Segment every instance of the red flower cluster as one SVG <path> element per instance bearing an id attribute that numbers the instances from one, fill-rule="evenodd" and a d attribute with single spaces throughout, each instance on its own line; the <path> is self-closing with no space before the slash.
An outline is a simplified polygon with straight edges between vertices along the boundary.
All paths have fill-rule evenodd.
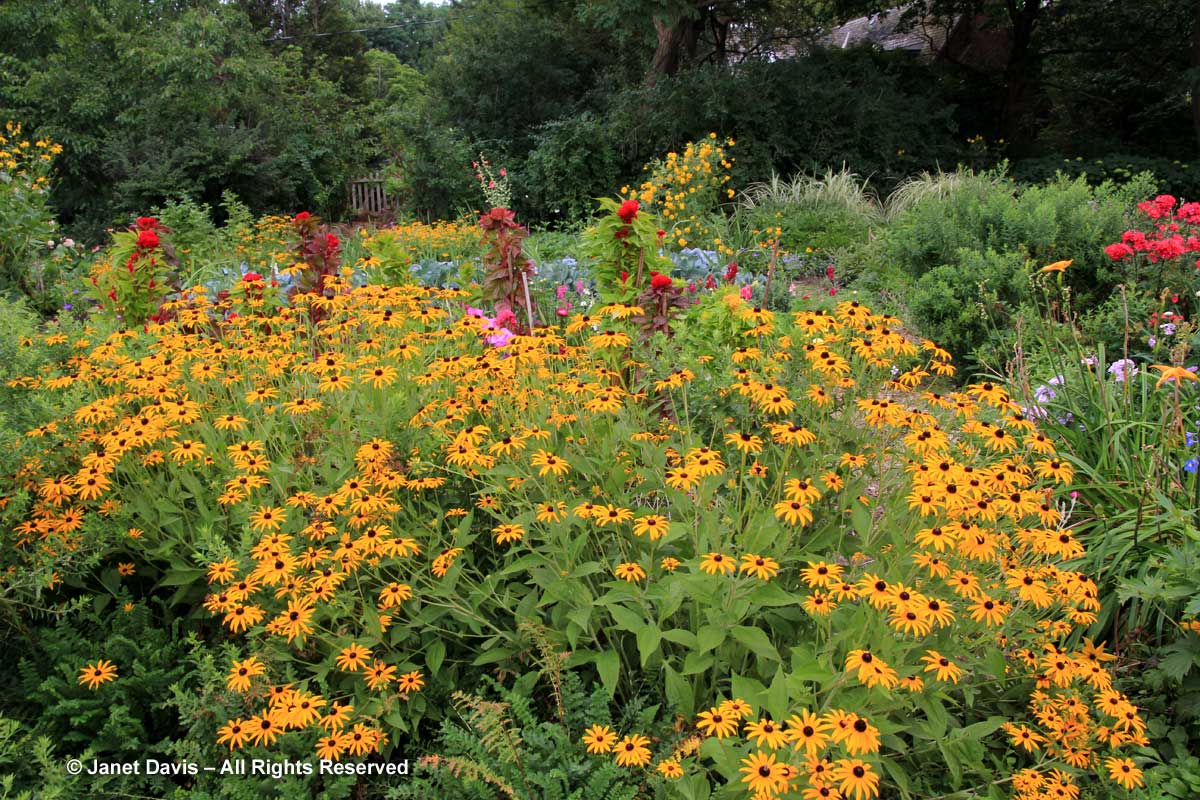
<path id="1" fill-rule="evenodd" d="M 256 272 L 251 271 L 244 274 L 243 281 L 247 282 L 251 282 L 262 281 L 263 279 L 262 275 Z"/>
<path id="2" fill-rule="evenodd" d="M 618 217 L 627 225 L 631 223 L 637 216 L 640 207 L 638 201 L 630 199 L 623 202 L 617 212 Z"/>
<path id="3" fill-rule="evenodd" d="M 1200 203 L 1193 202 L 1177 205 L 1177 199 L 1169 195 L 1162 195 L 1152 200 L 1144 201 L 1138 204 L 1138 210 L 1154 223 L 1154 230 L 1148 233 L 1138 230 L 1128 230 L 1121 236 L 1121 241 L 1104 247 L 1106 254 L 1114 261 L 1121 261 L 1131 258 L 1136 254 L 1142 254 L 1152 263 L 1178 258 L 1188 253 L 1200 252 Z M 1200 259 L 1195 265 L 1200 268 Z"/>
<path id="4" fill-rule="evenodd" d="M 136 220 L 136 227 L 140 230 L 153 230 L 159 226 L 159 221 L 153 217 L 138 217 Z"/>
<path id="5" fill-rule="evenodd" d="M 302 211 L 295 215 L 294 222 L 297 224 L 302 224 L 308 221 L 311 217 L 311 213 L 306 211 Z"/>
<path id="6" fill-rule="evenodd" d="M 159 237 L 155 231 L 151 229 L 141 229 L 138 234 L 136 243 L 138 248 L 142 250 L 150 250 L 158 247 L 160 243 Z M 140 226 L 140 218 L 139 220 L 139 228 Z"/>
<path id="7" fill-rule="evenodd" d="M 670 276 L 655 271 L 651 273 L 651 288 L 656 291 L 660 291 L 671 286 L 673 282 Z"/>

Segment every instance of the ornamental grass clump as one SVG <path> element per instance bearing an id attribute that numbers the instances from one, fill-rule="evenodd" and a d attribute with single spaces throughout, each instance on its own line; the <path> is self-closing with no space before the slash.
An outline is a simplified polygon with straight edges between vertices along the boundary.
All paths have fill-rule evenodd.
<path id="1" fill-rule="evenodd" d="M 45 447 L 4 479 L 9 510 L 20 522 L 4 532 L 7 575 L 42 575 L 50 603 L 86 594 L 98 576 L 68 572 L 74 550 L 94 551 L 132 591 L 165 591 L 204 618 L 232 648 L 226 681 L 237 711 L 221 721 L 216 739 L 227 748 L 300 746 L 327 760 L 419 752 L 455 692 L 489 672 L 509 676 L 538 659 L 549 636 L 568 670 L 602 689 L 616 707 L 641 699 L 660 708 L 664 726 L 616 730 L 606 718 L 570 730 L 580 759 L 633 771 L 649 794 L 773 797 L 924 797 L 947 793 L 1075 798 L 1084 784 L 1137 786 L 1146 725 L 1114 675 L 1112 654 L 1081 636 L 1099 606 L 1095 583 L 1070 565 L 1083 553 L 1060 503 L 1070 475 L 1052 467 L 1056 446 L 995 382 L 944 392 L 937 379 L 955 372 L 948 353 L 853 300 L 780 315 L 732 294 L 721 301 L 740 323 L 727 336 L 642 338 L 647 316 L 665 316 L 679 333 L 662 279 L 639 307 L 618 303 L 510 335 L 497 348 L 487 317 L 463 312 L 464 292 L 411 285 L 353 287 L 339 274 L 322 271 L 320 290 L 247 309 L 247 294 L 219 298 L 194 288 L 167 302 L 164 322 L 118 331 L 93 326 L 65 359 L 17 382 L 27 390 L 84 397 L 72 415 L 28 432 Z M 79 679 L 101 693 L 124 681 L 128 666 L 99 651 L 79 656 Z"/>

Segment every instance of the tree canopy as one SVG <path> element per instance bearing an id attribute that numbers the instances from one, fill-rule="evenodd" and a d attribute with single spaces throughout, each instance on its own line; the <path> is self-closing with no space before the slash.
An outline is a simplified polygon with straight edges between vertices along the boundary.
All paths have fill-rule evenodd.
<path id="1" fill-rule="evenodd" d="M 369 169 L 385 169 L 394 195 L 408 214 L 445 215 L 473 202 L 469 163 L 482 151 L 508 164 L 526 210 L 552 219 L 579 212 L 598 183 L 632 179 L 656 150 L 715 130 L 744 140 L 744 179 L 764 178 L 770 171 L 847 165 L 880 181 L 978 156 L 980 134 L 992 159 L 1098 158 L 1118 154 L 1191 161 L 1200 137 L 1198 12 L 1182 0 L 1055 0 L 918 0 L 893 8 L 881 0 L 464 0 L 439 5 L 400 0 L 382 5 L 364 0 L 90 0 L 52 5 L 33 0 L 10 0 L 0 7 L 0 112 L 64 143 L 53 200 L 61 220 L 81 231 L 95 232 L 165 199 L 185 196 L 213 204 L 229 189 L 259 211 L 305 208 L 341 214 L 347 181 Z M 840 58 L 827 57 L 831 31 L 851 19 L 887 12 L 911 32 L 939 26 L 945 35 L 922 53 L 871 54 L 866 44 Z M 888 124 L 851 123 L 839 110 L 854 105 Z M 910 116 L 887 108 L 897 97 L 916 113 Z M 801 74 L 808 86 L 788 88 Z"/>

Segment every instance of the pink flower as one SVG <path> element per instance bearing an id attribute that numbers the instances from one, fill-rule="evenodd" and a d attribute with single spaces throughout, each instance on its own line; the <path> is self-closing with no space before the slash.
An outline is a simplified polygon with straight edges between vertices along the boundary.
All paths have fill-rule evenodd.
<path id="1" fill-rule="evenodd" d="M 506 172 L 505 168 L 500 168 L 499 170 L 499 174 L 502 178 L 506 176 Z"/>
<path id="2" fill-rule="evenodd" d="M 567 290 L 566 285 L 560 285 L 555 289 L 556 295 L 556 300 L 562 301 L 565 297 Z"/>
<path id="3" fill-rule="evenodd" d="M 752 287 L 749 285 L 747 285 L 742 287 L 740 291 L 740 295 L 744 300 L 749 301 L 752 299 Z"/>
<path id="4" fill-rule="evenodd" d="M 496 316 L 496 324 L 499 326 L 504 326 L 510 323 L 516 323 L 516 317 L 513 311 L 509 308 L 504 308 L 499 310 Z"/>
<path id="5" fill-rule="evenodd" d="M 505 328 L 500 328 L 497 333 L 487 336 L 486 341 L 492 346 L 497 348 L 505 346 L 511 341 L 514 336 L 513 332 Z"/>

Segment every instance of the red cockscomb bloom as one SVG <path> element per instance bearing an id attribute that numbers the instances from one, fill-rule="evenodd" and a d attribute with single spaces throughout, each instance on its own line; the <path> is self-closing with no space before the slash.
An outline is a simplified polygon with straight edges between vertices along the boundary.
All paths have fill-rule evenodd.
<path id="1" fill-rule="evenodd" d="M 631 223 L 636 217 L 640 207 L 637 200 L 627 200 L 622 203 L 617 212 L 618 217 L 626 224 Z"/>
<path id="2" fill-rule="evenodd" d="M 667 275 L 656 272 L 651 272 L 651 287 L 655 290 L 662 290 L 672 285 L 672 279 Z"/>
<path id="3" fill-rule="evenodd" d="M 156 231 L 145 229 L 140 231 L 137 237 L 137 248 L 144 250 L 148 250 L 158 247 L 160 243 L 159 238 Z"/>

